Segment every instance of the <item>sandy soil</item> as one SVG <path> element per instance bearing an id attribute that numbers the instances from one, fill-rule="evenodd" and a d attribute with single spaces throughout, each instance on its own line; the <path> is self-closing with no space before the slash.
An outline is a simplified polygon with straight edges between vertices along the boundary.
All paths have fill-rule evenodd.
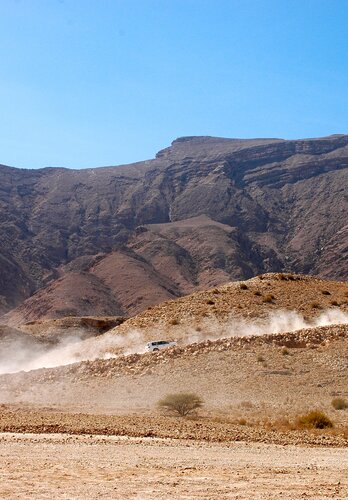
<path id="1" fill-rule="evenodd" d="M 255 499 L 285 498 L 342 499 L 348 497 L 348 449 L 309 448 L 245 443 L 215 444 L 147 438 L 142 439 L 98 436 L 7 434 L 0 434 L 0 461 L 1 471 L 0 484 L 1 498 L 40 499 L 60 498 L 64 499 L 77 498 L 132 498 L 136 499 L 173 498 L 187 499 L 194 498 L 224 498 Z"/>

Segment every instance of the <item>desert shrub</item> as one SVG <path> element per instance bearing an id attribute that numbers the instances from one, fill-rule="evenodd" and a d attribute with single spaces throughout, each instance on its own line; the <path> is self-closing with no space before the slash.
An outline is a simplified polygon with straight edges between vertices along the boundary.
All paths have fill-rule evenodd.
<path id="1" fill-rule="evenodd" d="M 332 300 L 331 302 L 330 300 L 330 304 L 333 306 L 339 306 L 339 304 L 336 300 Z"/>
<path id="2" fill-rule="evenodd" d="M 265 362 L 265 358 L 261 355 L 258 355 L 257 357 L 257 361 L 260 362 Z"/>
<path id="3" fill-rule="evenodd" d="M 210 299 L 206 301 L 206 304 L 210 305 L 214 305 L 216 303 L 212 300 Z"/>
<path id="4" fill-rule="evenodd" d="M 279 273 L 279 279 L 282 280 L 287 280 L 287 276 L 285 274 L 281 273 L 280 275 Z"/>
<path id="5" fill-rule="evenodd" d="M 322 293 L 324 295 L 331 295 L 331 293 L 329 291 L 325 290 L 323 290 Z"/>
<path id="6" fill-rule="evenodd" d="M 248 286 L 244 283 L 243 282 L 240 286 L 240 289 L 243 290 L 247 290 L 248 288 Z"/>
<path id="7" fill-rule="evenodd" d="M 254 294 L 256 296 L 261 296 L 262 295 L 260 291 L 255 291 Z"/>
<path id="8" fill-rule="evenodd" d="M 310 302 L 310 307 L 313 309 L 321 309 L 321 307 L 319 303 L 317 302 L 312 302 L 311 304 Z"/>
<path id="9" fill-rule="evenodd" d="M 290 352 L 287 347 L 284 346 L 281 351 L 282 355 L 287 356 L 285 355 L 290 355 Z"/>
<path id="10" fill-rule="evenodd" d="M 345 291 L 344 294 L 345 297 L 348 297 L 348 291 Z"/>
<path id="11" fill-rule="evenodd" d="M 333 407 L 337 410 L 343 410 L 348 408 L 348 402 L 346 399 L 338 397 L 339 398 L 334 398 L 331 403 Z"/>
<path id="12" fill-rule="evenodd" d="M 269 294 L 265 295 L 263 298 L 263 302 L 266 303 L 271 303 L 275 297 L 273 296 L 275 295 Z"/>
<path id="13" fill-rule="evenodd" d="M 250 409 L 254 407 L 254 404 L 250 401 L 242 401 L 239 406 L 244 409 Z"/>
<path id="14" fill-rule="evenodd" d="M 314 410 L 305 415 L 300 416 L 297 420 L 297 424 L 301 427 L 306 427 L 320 429 L 329 428 L 333 427 L 333 423 L 322 411 Z"/>
<path id="15" fill-rule="evenodd" d="M 213 294 L 219 294 L 220 292 L 220 290 L 216 288 L 215 287 L 212 291 Z"/>
<path id="16" fill-rule="evenodd" d="M 158 404 L 159 407 L 166 410 L 167 412 L 181 416 L 187 416 L 195 410 L 202 407 L 204 402 L 199 396 L 193 393 L 177 393 L 173 394 L 169 394 L 159 401 Z"/>
<path id="17" fill-rule="evenodd" d="M 171 319 L 169 322 L 171 325 L 177 325 L 179 324 L 179 320 L 176 318 Z"/>

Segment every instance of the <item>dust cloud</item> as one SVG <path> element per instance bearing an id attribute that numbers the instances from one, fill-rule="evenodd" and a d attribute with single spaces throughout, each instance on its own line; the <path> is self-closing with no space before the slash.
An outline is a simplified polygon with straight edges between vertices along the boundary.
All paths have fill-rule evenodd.
<path id="1" fill-rule="evenodd" d="M 6 348 L 6 352 L 2 352 L 0 358 L 0 374 L 34 370 L 41 368 L 50 368 L 88 360 L 114 358 L 120 355 L 145 352 L 150 333 L 147 332 L 146 340 L 142 332 L 134 330 L 126 334 L 106 333 L 100 336 L 84 340 L 78 335 L 71 336 L 52 346 L 45 346 L 34 344 L 30 346 L 15 342 Z M 250 319 L 231 317 L 223 323 L 213 319 L 205 318 L 197 325 L 178 325 L 170 330 L 171 340 L 176 340 L 180 346 L 192 343 L 229 337 L 284 333 L 306 328 L 348 323 L 348 314 L 338 310 L 328 309 L 312 320 L 307 320 L 297 312 L 279 310 L 264 318 L 254 318 Z M 152 340 L 169 339 L 167 328 L 159 326 L 153 331 Z"/>

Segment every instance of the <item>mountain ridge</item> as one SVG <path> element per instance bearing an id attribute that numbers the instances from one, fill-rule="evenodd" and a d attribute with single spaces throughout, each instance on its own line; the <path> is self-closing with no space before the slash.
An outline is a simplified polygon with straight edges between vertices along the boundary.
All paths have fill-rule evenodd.
<path id="1" fill-rule="evenodd" d="M 105 303 L 100 303 L 101 315 L 134 314 L 154 303 L 232 280 L 247 278 L 265 272 L 287 271 L 314 274 L 329 278 L 347 278 L 347 207 L 348 135 L 334 135 L 325 138 L 297 140 L 273 139 L 234 139 L 199 136 L 177 138 L 169 147 L 158 152 L 155 159 L 124 165 L 75 170 L 56 167 L 28 170 L 0 165 L 0 234 L 1 240 L 0 313 L 8 313 L 1 321 L 11 321 L 11 313 L 25 321 L 48 317 L 60 317 L 62 311 L 80 314 L 95 314 L 92 301 L 99 295 L 105 296 Z M 46 308 L 32 316 L 30 298 L 35 292 L 51 298 Z M 83 306 L 81 290 L 73 290 L 74 279 L 67 277 L 72 271 L 85 283 L 86 301 Z M 98 257 L 101 262 L 82 272 L 79 268 L 82 261 Z M 62 286 L 63 279 L 64 302 L 55 295 Z"/>

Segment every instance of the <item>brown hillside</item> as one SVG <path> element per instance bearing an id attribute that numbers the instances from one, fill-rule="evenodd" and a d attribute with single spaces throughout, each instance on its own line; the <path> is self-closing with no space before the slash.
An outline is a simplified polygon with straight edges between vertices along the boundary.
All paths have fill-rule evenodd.
<path id="1" fill-rule="evenodd" d="M 347 279 L 347 197 L 348 135 L 338 135 L 324 138 L 288 141 L 275 139 L 240 140 L 205 137 L 179 138 L 152 160 L 125 166 L 81 170 L 51 169 L 26 170 L 0 166 L 1 241 L 0 314 L 23 305 L 1 321 L 14 325 L 29 321 L 73 315 L 132 315 L 153 304 L 236 279 L 246 279 L 257 274 L 281 271 L 319 275 L 334 279 Z"/>
<path id="2" fill-rule="evenodd" d="M 335 312 L 348 312 L 348 282 L 329 281 L 302 275 L 295 275 L 288 273 L 269 273 L 241 282 L 235 282 L 157 305 L 128 320 L 114 330 L 115 334 L 135 329 L 139 329 L 152 335 L 157 331 L 163 338 L 175 338 L 185 335 L 187 327 L 191 329 L 209 328 L 209 320 L 218 320 L 221 328 L 228 318 L 244 318 L 252 320 L 278 314 L 280 310 L 297 312 L 306 319 L 311 320 L 329 309 Z"/>

